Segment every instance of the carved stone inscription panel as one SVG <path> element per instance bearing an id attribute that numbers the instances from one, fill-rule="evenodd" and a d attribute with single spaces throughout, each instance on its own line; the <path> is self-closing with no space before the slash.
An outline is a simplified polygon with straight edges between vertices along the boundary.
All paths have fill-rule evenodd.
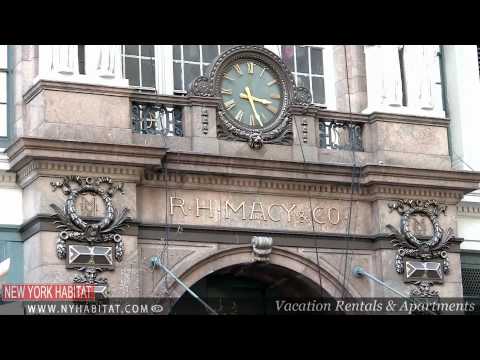
<path id="1" fill-rule="evenodd" d="M 184 224 L 262 229 L 273 229 L 294 231 L 344 233 L 348 222 L 349 210 L 349 201 L 326 199 L 309 199 L 305 197 L 293 197 L 256 194 L 229 193 L 205 191 L 192 191 L 188 190 L 174 191 L 169 191 L 166 199 L 164 189 L 154 188 L 143 188 L 142 192 L 139 215 L 142 222 L 149 223 L 165 223 L 166 215 L 170 224 Z M 368 215 L 371 210 L 367 203 L 353 202 L 351 231 L 360 234 L 367 234 L 370 229 L 370 220 Z M 362 214 L 362 221 L 356 221 L 357 214 Z"/>

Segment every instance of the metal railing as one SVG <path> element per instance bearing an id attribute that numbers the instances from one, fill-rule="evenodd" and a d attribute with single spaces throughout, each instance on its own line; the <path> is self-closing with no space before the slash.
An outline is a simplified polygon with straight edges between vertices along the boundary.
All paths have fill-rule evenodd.
<path id="1" fill-rule="evenodd" d="M 319 144 L 320 148 L 327 149 L 350 150 L 363 151 L 363 144 L 362 140 L 363 128 L 363 123 L 355 123 L 347 121 L 331 120 L 319 118 Z"/>
<path id="2" fill-rule="evenodd" d="M 131 116 L 132 120 L 132 128 L 134 132 L 142 134 L 173 136 L 184 136 L 182 119 L 183 107 L 178 105 L 167 105 L 133 101 L 132 104 Z"/>
<path id="3" fill-rule="evenodd" d="M 148 99 L 132 99 L 131 110 L 132 128 L 134 132 L 141 134 L 173 136 L 184 137 L 183 120 L 183 108 L 190 105 L 191 99 L 177 96 L 171 96 L 151 101 Z M 329 114 L 307 114 L 315 117 L 318 122 L 319 130 L 319 142 L 318 146 L 323 149 L 363 151 L 363 144 L 362 140 L 364 123 L 366 123 L 367 119 L 356 119 L 352 121 L 348 120 L 339 113 L 332 113 L 330 117 Z"/>

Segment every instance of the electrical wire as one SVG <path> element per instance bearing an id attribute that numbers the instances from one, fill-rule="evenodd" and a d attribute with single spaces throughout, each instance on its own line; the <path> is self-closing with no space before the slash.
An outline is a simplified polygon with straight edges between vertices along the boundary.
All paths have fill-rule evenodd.
<path id="1" fill-rule="evenodd" d="M 317 268 L 319 280 L 320 292 L 320 297 L 323 298 L 324 296 L 324 291 L 322 283 L 322 277 L 319 259 L 318 246 L 318 237 L 315 237 L 315 248 Z M 306 174 L 306 160 L 303 148 L 302 141 L 299 130 L 297 122 L 295 118 L 294 122 L 296 127 L 297 133 L 297 138 L 299 142 L 303 161 L 304 170 Z M 312 228 L 312 233 L 315 234 L 314 217 L 311 192 L 309 190 L 308 195 L 310 213 Z"/>
<path id="2" fill-rule="evenodd" d="M 167 156 L 166 154 L 163 162 L 161 161 L 163 175 L 164 179 L 165 197 L 165 230 L 164 243 L 162 248 L 160 252 L 160 258 L 163 264 L 166 264 L 167 268 L 169 265 L 168 261 L 169 259 L 169 243 L 170 223 L 168 217 L 168 175 Z M 167 111 L 165 108 L 165 128 L 163 125 L 161 116 L 161 112 L 159 112 L 158 119 L 156 119 L 158 123 L 157 126 L 160 125 L 161 129 L 160 133 L 162 137 L 163 145 L 167 154 L 168 154 L 168 146 L 166 137 L 168 130 L 168 118 Z M 165 285 L 165 295 L 169 298 L 168 273 L 165 273 L 164 277 Z M 154 74 L 156 74 L 155 67 L 155 62 L 154 57 L 150 57 L 150 64 L 152 68 Z M 155 84 L 155 93 L 156 97 L 160 95 L 158 91 L 158 84 Z M 154 103 L 156 107 L 160 107 L 164 104 L 160 104 L 156 98 Z"/>
<path id="3" fill-rule="evenodd" d="M 352 240 L 351 231 L 351 219 L 353 204 L 354 188 L 355 180 L 358 179 L 359 174 L 357 173 L 356 156 L 355 152 L 356 150 L 352 140 L 353 128 L 353 123 L 351 105 L 351 99 L 349 78 L 348 67 L 348 62 L 346 45 L 343 45 L 344 50 L 345 64 L 346 75 L 347 89 L 348 98 L 349 114 L 349 126 L 348 131 L 350 144 L 352 155 L 352 167 L 351 188 L 349 204 L 349 212 L 345 236 L 346 245 L 345 254 L 345 261 L 343 278 L 342 291 L 342 298 L 346 297 L 345 296 L 346 290 L 345 284 L 346 286 L 347 273 L 349 256 L 350 246 L 350 241 Z"/>
<path id="4" fill-rule="evenodd" d="M 472 171 L 477 171 L 469 165 L 469 164 L 464 161 L 462 157 L 461 157 L 451 150 L 452 154 L 453 155 L 465 165 Z"/>

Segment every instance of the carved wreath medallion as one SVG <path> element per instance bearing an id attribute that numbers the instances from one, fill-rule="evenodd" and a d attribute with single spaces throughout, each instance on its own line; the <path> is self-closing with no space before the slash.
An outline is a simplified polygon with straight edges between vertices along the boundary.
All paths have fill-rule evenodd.
<path id="1" fill-rule="evenodd" d="M 57 218 L 54 222 L 60 231 L 56 246 L 57 258 L 62 259 L 67 258 L 67 247 L 71 244 L 80 244 L 73 250 L 81 253 L 81 249 L 88 250 L 92 257 L 97 254 L 99 249 L 104 251 L 104 255 L 107 259 L 105 265 L 97 265 L 94 261 L 90 263 L 76 266 L 74 261 L 70 267 L 79 270 L 83 274 L 75 276 L 74 282 L 92 284 L 90 285 L 108 284 L 105 278 L 97 278 L 97 272 L 112 269 L 108 261 L 111 252 L 107 245 L 113 243 L 113 257 L 117 262 L 122 260 L 125 250 L 122 238 L 120 234 L 125 226 L 124 222 L 129 219 L 127 215 L 129 211 L 126 207 L 120 213 L 113 207 L 112 198 L 117 191 L 123 193 L 123 184 L 115 185 L 110 177 L 101 177 L 95 178 L 91 177 L 83 178 L 79 176 L 66 176 L 60 181 L 51 183 L 53 192 L 59 187 L 67 197 L 64 207 L 61 208 L 54 204 L 49 205 L 57 213 L 53 216 Z M 81 218 L 75 206 L 78 197 L 83 194 L 90 194 L 100 197 L 104 203 L 106 212 L 105 216 L 98 221 L 87 221 Z M 88 246 L 83 246 L 82 243 Z"/>
<path id="2" fill-rule="evenodd" d="M 422 295 L 427 296 L 427 293 L 418 287 L 427 284 L 431 285 L 435 282 L 443 282 L 443 274 L 447 274 L 449 270 L 448 252 L 449 242 L 454 236 L 451 227 L 445 232 L 440 225 L 439 217 L 440 213 L 445 215 L 447 206 L 438 204 L 435 200 L 397 200 L 392 203 L 388 204 L 390 211 L 396 210 L 401 216 L 400 225 L 400 231 L 391 225 L 386 225 L 392 232 L 394 236 L 392 244 L 398 249 L 395 258 L 395 269 L 397 273 L 402 274 L 407 271 L 405 282 L 412 282 L 417 286 L 417 290 L 411 293 L 417 295 Z M 422 239 L 413 232 L 410 228 L 410 217 L 413 215 L 419 215 L 426 218 L 431 222 L 433 230 L 432 236 L 428 239 Z M 415 273 L 424 274 L 422 279 L 410 275 L 415 275 Z"/>

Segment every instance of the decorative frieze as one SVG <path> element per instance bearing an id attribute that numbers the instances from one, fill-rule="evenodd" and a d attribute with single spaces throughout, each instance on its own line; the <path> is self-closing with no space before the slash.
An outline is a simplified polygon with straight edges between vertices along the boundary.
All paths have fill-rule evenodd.
<path id="1" fill-rule="evenodd" d="M 260 179 L 229 176 L 220 176 L 193 174 L 169 173 L 166 179 L 164 174 L 149 172 L 145 172 L 144 175 L 143 183 L 154 186 L 163 186 L 167 180 L 169 186 L 188 186 L 192 188 L 219 189 L 223 187 L 229 189 L 238 188 L 245 192 L 254 191 L 258 191 L 276 193 L 280 192 L 291 194 L 304 194 L 309 192 L 313 196 L 333 194 L 343 196 L 351 196 L 351 188 L 349 184 L 313 183 L 294 181 L 284 181 L 275 179 Z M 451 190 L 440 190 L 416 187 L 407 187 L 380 185 L 372 186 L 361 186 L 354 191 L 354 197 L 372 197 L 390 199 L 393 197 L 406 197 L 444 199 L 460 200 L 463 196 L 463 192 Z"/>
<path id="2" fill-rule="evenodd" d="M 457 212 L 458 216 L 467 217 L 480 217 L 480 203 L 475 203 L 461 202 L 457 207 Z"/>
<path id="3" fill-rule="evenodd" d="M 133 167 L 118 166 L 105 164 L 83 163 L 74 163 L 44 160 L 35 160 L 28 163 L 18 171 L 18 180 L 20 185 L 24 187 L 38 176 L 62 176 L 66 174 L 81 174 L 85 176 L 113 176 L 116 180 L 131 181 L 138 181 L 142 173 L 142 169 Z"/>
<path id="4" fill-rule="evenodd" d="M 0 185 L 1 187 L 6 186 L 10 187 L 11 186 L 16 186 L 16 173 L 0 170 Z"/>

